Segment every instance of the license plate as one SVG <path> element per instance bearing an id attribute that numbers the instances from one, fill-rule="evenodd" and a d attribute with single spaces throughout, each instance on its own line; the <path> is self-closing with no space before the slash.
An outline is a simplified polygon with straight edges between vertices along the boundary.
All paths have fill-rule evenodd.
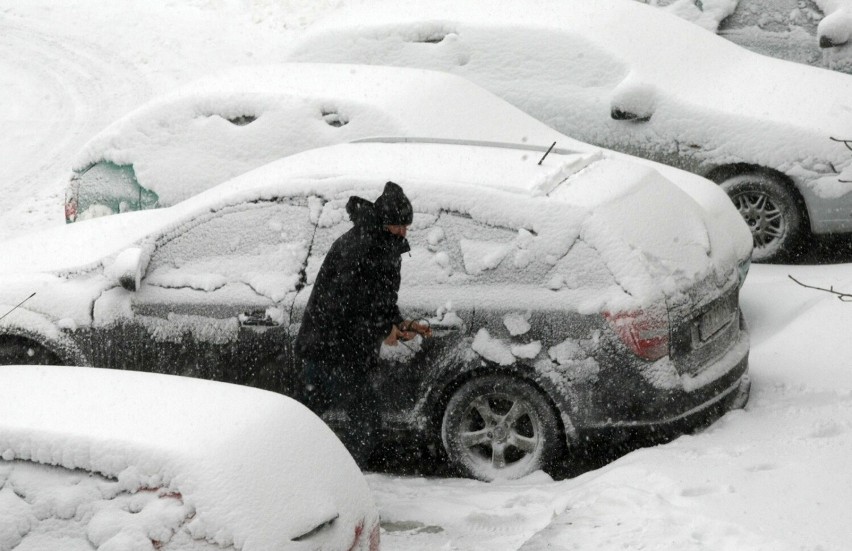
<path id="1" fill-rule="evenodd" d="M 733 314 L 733 309 L 728 301 L 720 301 L 706 312 L 699 320 L 699 336 L 702 341 L 706 341 L 727 325 L 732 320 Z"/>

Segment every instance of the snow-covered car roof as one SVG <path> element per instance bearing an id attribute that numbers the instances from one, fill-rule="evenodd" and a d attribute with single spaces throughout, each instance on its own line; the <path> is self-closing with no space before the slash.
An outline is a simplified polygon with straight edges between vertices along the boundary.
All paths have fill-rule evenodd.
<path id="1" fill-rule="evenodd" d="M 281 395 L 252 388 L 204 380 L 137 372 L 66 366 L 4 366 L 0 373 L 0 456 L 4 462 L 26 461 L 97 473 L 118 481 L 117 489 L 127 492 L 156 491 L 166 497 L 178 496 L 185 510 L 186 527 L 192 538 L 247 551 L 292 548 L 350 549 L 358 523 L 368 532 L 378 521 L 378 513 L 361 472 L 338 439 L 324 423 L 301 404 Z M 114 516 L 110 530 L 93 520 L 88 532 L 99 548 L 126 549 L 120 542 L 157 540 L 167 542 L 178 523 L 159 525 L 157 516 L 142 515 L 148 519 L 136 522 Z M 40 505 L 42 518 L 67 518 L 67 508 L 76 499 L 68 489 L 64 498 L 45 499 Z M 290 542 L 333 518 L 334 524 L 354 530 L 325 530 L 300 545 Z M 24 536 L 28 531 L 9 533 L 0 529 L 0 545 L 6 550 L 4 539 Z M 163 520 L 173 517 L 160 511 Z"/>
<path id="2" fill-rule="evenodd" d="M 111 262 L 110 256 L 135 243 L 149 248 L 163 234 L 177 230 L 191 218 L 225 207 L 281 197 L 313 196 L 329 201 L 343 202 L 352 193 L 375 199 L 387 179 L 401 183 L 419 213 L 437 216 L 443 211 L 460 212 L 488 225 L 514 228 L 531 234 L 525 246 L 534 257 L 560 259 L 580 237 L 603 256 L 607 265 L 635 301 L 650 301 L 662 291 L 677 292 L 714 273 L 723 278 L 735 277 L 736 266 L 744 260 L 730 227 L 702 209 L 692 198 L 650 167 L 604 156 L 600 152 L 582 153 L 556 149 L 545 157 L 544 150 L 500 144 L 377 142 L 343 144 L 306 151 L 261 167 L 169 208 L 125 214 L 86 221 L 0 244 L 0 255 L 13 260 L 5 271 L 28 283 L 35 268 L 57 272 L 82 270 Z M 91 238 L 83 258 L 73 246 L 84 234 Z M 322 210 L 320 201 L 314 201 L 314 219 L 323 226 L 322 212 L 344 212 Z M 734 214 L 734 232 L 745 224 Z M 597 296 L 596 305 L 613 298 Z M 50 297 L 34 297 L 33 304 Z M 122 236 L 118 227 L 129 228 Z"/>

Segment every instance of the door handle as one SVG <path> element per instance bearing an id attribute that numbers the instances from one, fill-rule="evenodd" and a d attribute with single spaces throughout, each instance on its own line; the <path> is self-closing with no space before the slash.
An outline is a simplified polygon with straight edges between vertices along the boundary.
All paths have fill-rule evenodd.
<path id="1" fill-rule="evenodd" d="M 244 313 L 239 315 L 240 326 L 247 326 L 264 327 L 276 326 L 280 325 L 268 315 L 265 310 L 255 310 L 255 311 Z"/>

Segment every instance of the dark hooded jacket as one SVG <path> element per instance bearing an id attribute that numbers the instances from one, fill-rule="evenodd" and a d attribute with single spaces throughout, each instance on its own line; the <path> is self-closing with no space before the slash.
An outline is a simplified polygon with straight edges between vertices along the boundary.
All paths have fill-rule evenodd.
<path id="1" fill-rule="evenodd" d="M 384 228 L 385 224 L 410 224 L 412 215 L 410 203 L 396 184 L 388 183 L 382 196 L 374 203 L 358 197 L 349 198 L 346 209 L 354 226 L 333 243 L 317 275 L 311 295 L 308 301 L 296 343 L 296 352 L 301 358 L 326 363 L 351 365 L 352 369 L 364 369 L 377 359 L 382 340 L 389 335 L 393 324 L 399 324 L 402 320 L 397 304 L 400 281 L 401 255 L 410 249 L 406 239 L 392 234 Z"/>

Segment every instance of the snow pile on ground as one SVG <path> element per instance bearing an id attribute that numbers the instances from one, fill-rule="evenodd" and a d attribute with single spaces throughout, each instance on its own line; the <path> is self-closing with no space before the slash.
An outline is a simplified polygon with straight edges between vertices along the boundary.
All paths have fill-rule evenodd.
<path id="1" fill-rule="evenodd" d="M 722 20 L 731 15 L 735 10 L 740 0 L 676 0 L 662 8 L 667 11 L 682 18 L 690 21 L 708 30 L 716 32 Z M 653 5 L 658 5 L 658 0 L 638 0 Z"/>
<path id="2" fill-rule="evenodd" d="M 5 367 L 0 373 L 0 456 L 4 461 L 25 460 L 102 474 L 118 481 L 117 488 L 133 494 L 148 488 L 182 496 L 174 505 L 192 537 L 242 549 L 269 549 L 304 533 L 338 513 L 342 526 L 373 525 L 372 506 L 367 488 L 354 462 L 328 427 L 302 405 L 286 397 L 256 389 L 173 376 L 72 367 Z M 124 537 L 116 520 L 94 515 L 86 528 L 91 542 L 102 549 L 130 549 L 110 540 Z M 47 502 L 48 516 L 76 516 L 74 495 L 71 503 Z M 40 528 L 20 512 L 16 538 Z M 343 541 L 351 542 L 352 533 L 340 531 L 329 544 L 344 548 Z M 1 492 L 6 507 L 16 507 L 11 487 Z M 9 527 L 10 517 L 0 516 L 0 526 Z M 161 541 L 168 541 L 170 534 L 162 534 Z"/>
<path id="3" fill-rule="evenodd" d="M 739 0 L 731 14 L 721 22 L 718 31 L 720 35 L 748 49 L 765 55 L 848 73 L 852 72 L 852 45 L 848 44 L 852 22 L 849 15 L 852 4 L 849 0 L 814 0 L 806 2 L 798 0 Z M 687 20 L 696 20 L 696 9 L 689 9 L 689 4 L 708 6 L 708 0 L 683 3 L 685 9 L 675 11 Z M 671 0 L 651 0 L 645 3 L 658 3 L 671 10 L 675 7 Z M 715 3 L 711 7 L 712 12 L 718 7 Z"/>

